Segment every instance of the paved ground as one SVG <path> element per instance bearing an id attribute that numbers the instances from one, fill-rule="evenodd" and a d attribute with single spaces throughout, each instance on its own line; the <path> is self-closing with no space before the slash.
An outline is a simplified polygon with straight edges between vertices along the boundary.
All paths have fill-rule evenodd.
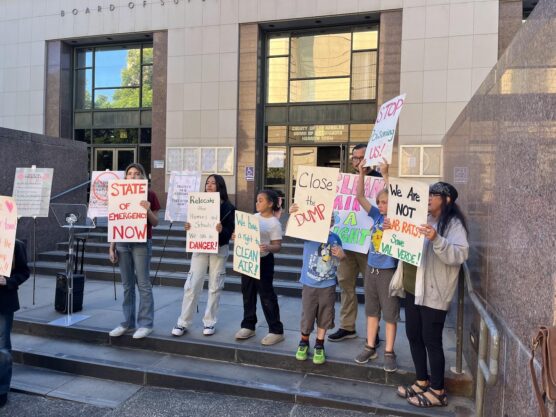
<path id="1" fill-rule="evenodd" d="M 347 411 L 290 404 L 281 402 L 246 398 L 232 396 L 155 388 L 141 388 L 130 398 L 114 409 L 95 406 L 78 402 L 19 393 L 10 393 L 9 402 L 0 412 L 3 417 L 73 417 L 77 416 L 98 417 L 172 417 L 176 416 L 199 417 L 249 417 L 254 416 L 295 417 L 361 417 L 370 415 L 365 413 Z"/>

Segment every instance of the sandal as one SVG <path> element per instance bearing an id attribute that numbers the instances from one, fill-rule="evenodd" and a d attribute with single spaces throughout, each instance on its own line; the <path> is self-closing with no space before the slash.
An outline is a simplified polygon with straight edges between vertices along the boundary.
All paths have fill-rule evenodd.
<path id="1" fill-rule="evenodd" d="M 424 393 L 428 389 L 429 385 L 420 385 L 417 381 L 412 385 L 403 385 L 398 387 L 397 394 L 399 397 L 407 399 L 416 395 Z M 420 391 L 416 391 L 413 387 L 417 387 Z M 402 393 L 400 389 L 402 389 L 404 393 Z"/>
<path id="2" fill-rule="evenodd" d="M 432 402 L 425 394 L 425 392 L 419 393 L 413 397 L 406 399 L 411 405 L 422 408 L 440 407 L 444 407 L 448 405 L 447 395 L 445 393 L 441 394 L 437 394 L 431 390 L 427 390 L 426 392 L 432 395 L 439 402 Z M 411 399 L 417 399 L 418 403 L 416 403 Z"/>

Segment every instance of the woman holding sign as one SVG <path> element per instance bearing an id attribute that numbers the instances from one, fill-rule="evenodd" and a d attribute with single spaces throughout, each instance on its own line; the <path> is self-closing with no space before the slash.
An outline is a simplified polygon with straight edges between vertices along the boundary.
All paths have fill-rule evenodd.
<path id="1" fill-rule="evenodd" d="M 109 251 L 110 262 L 115 263 L 119 261 L 121 279 L 124 290 L 123 311 L 125 320 L 108 334 L 112 337 L 117 337 L 121 336 L 131 329 L 135 328 L 136 320 L 139 327 L 133 334 L 133 339 L 140 339 L 149 335 L 152 331 L 154 316 L 154 303 L 152 289 L 152 284 L 150 280 L 150 263 L 152 252 L 152 228 L 158 226 L 158 212 L 160 208 L 160 204 L 156 195 L 152 190 L 148 190 L 147 201 L 141 201 L 141 206 L 147 210 L 147 241 L 138 243 L 111 243 Z M 142 164 L 132 163 L 125 169 L 125 179 L 129 180 L 148 179 Z M 139 291 L 139 310 L 136 318 L 135 310 L 136 306 L 136 299 L 135 284 Z"/>
<path id="2" fill-rule="evenodd" d="M 224 286 L 224 279 L 225 265 L 229 252 L 229 242 L 235 227 L 235 208 L 229 201 L 226 184 L 222 176 L 214 174 L 208 177 L 205 184 L 205 192 L 218 192 L 220 196 L 220 223 L 216 224 L 216 229 L 219 234 L 218 241 L 219 248 L 217 253 L 212 254 L 204 253 L 193 253 L 191 261 L 189 276 L 185 284 L 181 313 L 176 324 L 171 333 L 175 336 L 182 336 L 190 326 L 197 307 L 197 299 L 203 287 L 205 273 L 209 272 L 209 285 L 208 298 L 203 320 L 204 327 L 203 334 L 209 336 L 215 333 L 216 316 L 218 311 L 220 294 Z M 190 223 L 184 223 L 186 232 L 192 229 Z"/>
<path id="3" fill-rule="evenodd" d="M 428 223 L 421 226 L 419 230 L 426 238 L 421 266 L 416 267 L 405 262 L 399 262 L 396 273 L 392 281 L 391 288 L 396 288 L 401 284 L 406 295 L 405 313 L 406 319 L 406 332 L 416 372 L 416 382 L 412 385 L 398 387 L 398 395 L 407 399 L 410 404 L 419 407 L 447 406 L 448 402 L 444 385 L 445 360 L 442 339 L 444 325 L 447 313 L 457 285 L 459 271 L 462 263 L 467 259 L 469 246 L 467 238 L 468 232 L 465 219 L 456 202 L 459 192 L 451 185 L 443 181 L 430 185 L 428 207 Z M 390 228 L 390 222 L 385 221 L 385 228 Z M 427 358 L 430 364 L 430 375 L 427 368 Z"/>

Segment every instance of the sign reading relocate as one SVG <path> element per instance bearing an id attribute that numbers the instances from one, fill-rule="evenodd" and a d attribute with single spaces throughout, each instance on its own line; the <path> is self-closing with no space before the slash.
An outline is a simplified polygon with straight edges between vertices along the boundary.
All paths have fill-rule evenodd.
<path id="1" fill-rule="evenodd" d="M 187 221 L 191 227 L 187 233 L 187 237 L 186 252 L 212 253 L 218 253 L 218 240 L 219 234 L 216 229 L 216 225 L 220 222 L 220 194 L 217 192 L 193 192 L 188 195 L 189 200 L 188 205 L 188 216 Z"/>

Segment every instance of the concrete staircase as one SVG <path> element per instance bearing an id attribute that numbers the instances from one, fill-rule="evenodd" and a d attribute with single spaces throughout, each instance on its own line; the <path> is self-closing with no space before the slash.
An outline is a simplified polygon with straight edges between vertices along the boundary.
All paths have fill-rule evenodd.
<path id="1" fill-rule="evenodd" d="M 470 398 L 474 386 L 469 371 L 462 375 L 446 374 L 450 400 L 449 407 L 423 410 L 415 408 L 395 395 L 395 385 L 403 383 L 410 383 L 415 379 L 403 322 L 399 326 L 396 348 L 400 370 L 392 374 L 382 371 L 383 346 L 379 348 L 379 358 L 364 366 L 356 364 L 353 360 L 364 343 L 362 332 L 359 338 L 337 343 L 326 343 L 327 363 L 321 366 L 295 360 L 294 354 L 299 338 L 300 299 L 301 287 L 297 281 L 301 263 L 302 243 L 287 239 L 277 259 L 275 282 L 285 329 L 286 341 L 271 347 L 260 346 L 260 339 L 267 331 L 262 312 L 258 312 L 259 324 L 256 337 L 243 342 L 236 342 L 233 337 L 241 322 L 242 304 L 238 276 L 231 269 L 231 256 L 227 269 L 226 285 L 221 304 L 216 335 L 209 337 L 203 336 L 201 319 L 206 300 L 206 291 L 200 298 L 196 323 L 183 338 L 171 337 L 170 331 L 179 313 L 183 292 L 175 287 L 184 285 L 190 259 L 184 252 L 185 242 L 183 232 L 163 226 L 155 229 L 152 269 L 153 278 L 167 233 L 168 242 L 158 275 L 163 285 L 154 285 L 155 309 L 155 332 L 145 340 L 133 340 L 129 334 L 119 338 L 110 338 L 107 333 L 122 320 L 120 303 L 123 297 L 121 286 L 117 286 L 118 300 L 114 300 L 113 269 L 108 261 L 106 235 L 100 228 L 89 234 L 85 259 L 86 289 L 83 314 L 90 317 L 70 327 L 51 326 L 49 322 L 62 316 L 53 309 L 55 273 L 63 270 L 67 244 L 59 243 L 55 251 L 41 253 L 37 260 L 36 305 L 31 304 L 31 281 L 20 288 L 21 309 L 15 317 L 13 341 L 15 361 L 23 365 L 134 384 L 218 392 L 250 397 L 263 398 L 397 416 L 473 416 L 473 404 Z M 445 335 L 448 369 L 455 361 L 455 338 L 453 329 L 447 327 Z M 357 327 L 361 333 L 365 327 L 363 306 L 360 305 Z M 116 277 L 119 282 L 119 274 L 116 267 Z"/>

